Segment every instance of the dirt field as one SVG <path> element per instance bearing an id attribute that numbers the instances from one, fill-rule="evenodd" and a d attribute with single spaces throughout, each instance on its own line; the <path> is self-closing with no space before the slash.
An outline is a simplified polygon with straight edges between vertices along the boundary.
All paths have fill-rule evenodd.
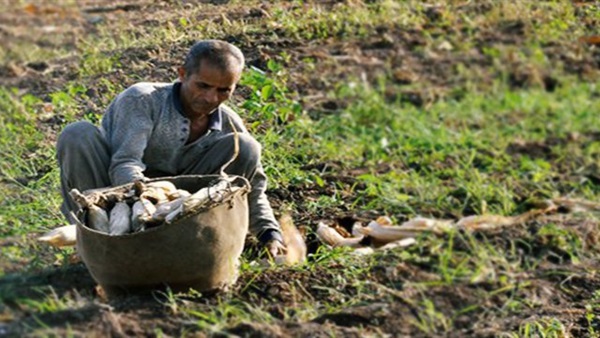
<path id="1" fill-rule="evenodd" d="M 574 337 L 597 336 L 600 331 L 600 278 L 598 274 L 598 214 L 576 213 L 561 210 L 518 226 L 475 235 L 460 232 L 427 241 L 404 251 L 392 251 L 373 257 L 355 257 L 344 251 L 320 263 L 319 244 L 311 231 L 320 220 L 349 226 L 355 221 L 367 222 L 388 211 L 398 221 L 407 220 L 402 208 L 355 208 L 356 195 L 339 193 L 344 189 L 367 190 L 361 175 L 424 170 L 418 160 L 401 162 L 369 160 L 364 152 L 365 160 L 349 163 L 341 160 L 307 161 L 300 169 L 320 173 L 326 184 L 301 182 L 277 185 L 267 192 L 277 213 L 286 205 L 295 205 L 294 220 L 305 230 L 311 255 L 309 267 L 247 270 L 230 292 L 212 296 L 159 294 L 104 300 L 97 293 L 94 282 L 82 263 L 68 264 L 58 252 L 32 244 L 42 229 L 19 235 L 4 231 L 0 244 L 8 258 L 0 263 L 0 336 L 48 336 L 105 337 L 138 336 L 175 337 L 181 336 L 322 337 L 340 336 L 423 337 L 440 336 L 463 337 Z M 66 84 L 76 82 L 85 88 L 85 97 L 76 96 L 77 112 L 74 116 L 59 112 L 38 117 L 36 128 L 43 133 L 43 143 L 53 144 L 64 123 L 86 116 L 96 121 L 117 91 L 138 81 L 171 82 L 187 48 L 198 35 L 186 22 L 193 22 L 205 28 L 200 35 L 225 39 L 238 45 L 246 53 L 248 66 L 268 70 L 270 59 L 284 66 L 288 93 L 313 121 L 339 114 L 357 104 L 356 98 L 331 95 L 342 84 L 357 80 L 374 89 L 385 80 L 382 96 L 387 104 L 396 103 L 426 110 L 440 102 L 459 101 L 473 93 L 493 93 L 500 80 L 516 93 L 537 90 L 548 93 L 580 83 L 597 83 L 600 78 L 600 43 L 588 35 L 557 39 L 550 32 L 532 47 L 531 31 L 542 32 L 537 24 L 544 21 L 543 8 L 531 9 L 532 20 L 520 20 L 516 14 L 488 21 L 475 21 L 500 9 L 491 1 L 449 1 L 453 5 L 428 4 L 419 9 L 424 19 L 418 24 L 400 24 L 401 18 L 381 18 L 363 26 L 352 19 L 294 27 L 278 20 L 286 13 L 311 13 L 311 9 L 343 15 L 354 7 L 375 6 L 386 1 L 254 2 L 250 5 L 233 1 L 85 1 L 69 4 L 1 3 L 0 36 L 3 52 L 0 67 L 0 85 L 22 96 L 29 94 L 56 105 L 51 93 L 65 91 Z M 577 189 L 573 185 L 585 179 L 588 196 L 599 196 L 600 176 L 600 131 L 597 124 L 586 130 L 529 141 L 511 140 L 503 156 L 516 161 L 524 156 L 547 161 L 556 171 L 552 188 L 561 196 Z M 574 2 L 569 9 L 585 32 L 598 30 L 600 19 L 598 2 Z M 56 168 L 40 166 L 34 173 L 24 174 L 5 184 L 28 186 L 37 183 Z M 419 213 L 442 218 L 458 218 L 456 212 L 424 203 L 412 206 Z M 534 184 L 514 188 L 520 211 L 526 211 Z M 308 202 L 338 193 L 342 201 L 316 210 Z M 34 256 L 13 258 L 8 253 L 20 245 L 39 252 Z M 252 94 L 249 86 L 240 86 L 234 103 L 241 104 Z M 443 170 L 460 165 L 449 157 L 433 164 Z M 556 149 L 589 149 L 585 154 L 557 155 Z M 518 110 L 507 116 L 506 125 L 522 121 Z M 41 163 L 51 163 L 53 154 L 35 152 Z M 259 132 L 290 121 L 265 121 Z M 469 256 L 498 254 L 482 259 L 490 265 L 480 265 Z M 461 200 L 469 196 L 458 188 L 451 197 Z M 448 24 L 450 12 L 455 14 L 461 24 Z M 478 212 L 470 205 L 461 210 L 462 215 Z M 150 43 L 134 43 L 154 35 Z M 100 40 L 103 47 L 96 50 L 92 44 Z M 375 197 L 365 195 L 365 205 Z M 249 125 L 261 118 L 249 117 Z"/>

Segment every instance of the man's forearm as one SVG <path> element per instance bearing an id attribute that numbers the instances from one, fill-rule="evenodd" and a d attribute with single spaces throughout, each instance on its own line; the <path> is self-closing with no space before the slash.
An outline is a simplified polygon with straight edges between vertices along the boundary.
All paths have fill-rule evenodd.
<path id="1" fill-rule="evenodd" d="M 257 237 L 260 242 L 264 244 L 272 240 L 278 240 L 283 242 L 280 226 L 276 220 L 265 192 L 266 188 L 266 177 L 261 166 L 258 167 L 251 183 L 252 189 L 249 195 L 250 225 L 250 232 Z"/>

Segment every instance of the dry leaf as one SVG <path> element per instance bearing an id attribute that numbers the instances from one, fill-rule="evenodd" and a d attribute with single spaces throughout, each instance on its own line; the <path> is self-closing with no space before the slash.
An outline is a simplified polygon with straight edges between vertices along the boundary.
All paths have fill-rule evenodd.
<path id="1" fill-rule="evenodd" d="M 334 229 L 343 237 L 345 238 L 353 236 L 345 229 L 345 228 L 338 224 L 335 224 L 331 227 Z"/>
<path id="2" fill-rule="evenodd" d="M 39 10 L 39 9 L 35 4 L 29 3 L 24 8 L 25 12 L 26 12 L 33 15 L 38 14 Z"/>
<path id="3" fill-rule="evenodd" d="M 587 36 L 583 37 L 580 37 L 579 40 L 580 42 L 588 44 L 596 45 L 600 45 L 600 36 Z"/>

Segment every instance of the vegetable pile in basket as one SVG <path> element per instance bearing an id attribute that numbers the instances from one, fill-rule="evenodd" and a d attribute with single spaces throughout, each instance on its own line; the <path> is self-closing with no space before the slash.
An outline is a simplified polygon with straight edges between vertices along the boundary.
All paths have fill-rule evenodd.
<path id="1" fill-rule="evenodd" d="M 142 231 L 153 227 L 171 223 L 181 218 L 208 208 L 225 200 L 234 193 L 241 188 L 231 185 L 227 178 L 222 178 L 214 181 L 208 186 L 201 189 L 194 193 L 176 188 L 174 184 L 168 181 L 158 181 L 146 183 L 139 181 L 135 182 L 129 191 L 118 191 L 96 192 L 85 195 L 76 189 L 71 190 L 70 195 L 79 207 L 87 211 L 87 226 L 95 230 L 112 235 L 120 235 Z"/>

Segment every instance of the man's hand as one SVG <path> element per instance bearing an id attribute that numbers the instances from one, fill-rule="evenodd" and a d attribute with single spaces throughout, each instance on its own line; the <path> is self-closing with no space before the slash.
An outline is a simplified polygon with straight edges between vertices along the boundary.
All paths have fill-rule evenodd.
<path id="1" fill-rule="evenodd" d="M 277 240 L 270 240 L 265 246 L 271 258 L 273 258 L 280 255 L 285 255 L 287 251 L 287 250 L 284 244 Z"/>

